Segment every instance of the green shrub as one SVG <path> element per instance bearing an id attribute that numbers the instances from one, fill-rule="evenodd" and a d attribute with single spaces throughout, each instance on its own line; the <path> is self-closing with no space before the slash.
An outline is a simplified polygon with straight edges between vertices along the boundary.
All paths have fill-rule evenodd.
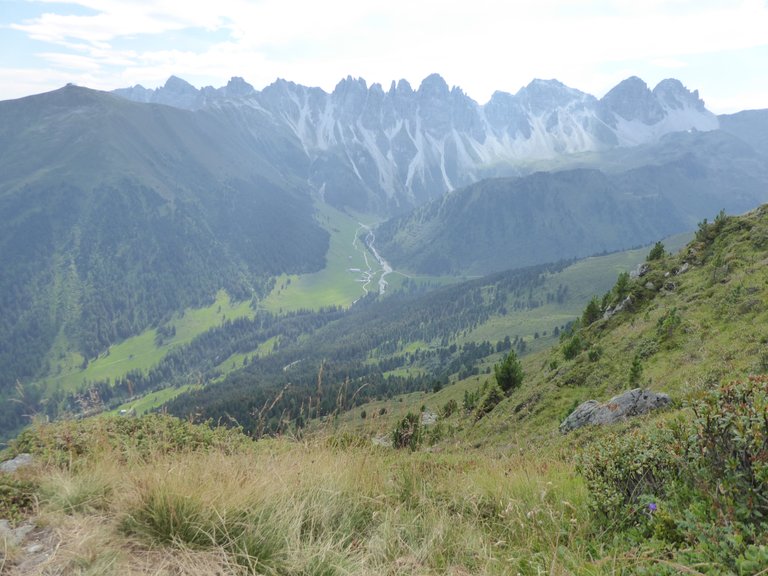
<path id="1" fill-rule="evenodd" d="M 649 432 L 633 431 L 629 433 L 607 435 L 591 445 L 577 457 L 577 468 L 585 480 L 591 496 L 591 505 L 599 515 L 621 525 L 637 521 L 641 512 L 641 498 L 646 497 L 654 500 L 663 497 L 666 492 L 666 486 L 676 467 L 676 459 L 670 448 L 674 442 L 670 430 L 660 428 Z"/>
<path id="2" fill-rule="evenodd" d="M 649 262 L 662 259 L 665 255 L 665 248 L 662 242 L 658 241 L 652 248 L 647 256 L 646 261 Z"/>
<path id="3" fill-rule="evenodd" d="M 210 423 L 196 424 L 167 415 L 152 414 L 134 418 L 116 416 L 36 425 L 24 431 L 9 443 L 10 454 L 31 453 L 50 463 L 71 467 L 78 461 L 109 449 L 119 457 L 138 456 L 144 458 L 161 454 L 214 449 L 232 452 L 250 445 L 252 441 L 239 430 L 220 427 L 212 427 Z"/>
<path id="4" fill-rule="evenodd" d="M 503 399 L 504 394 L 498 385 L 491 386 L 477 410 L 474 417 L 478 420 L 482 418 L 494 409 Z"/>
<path id="5" fill-rule="evenodd" d="M 422 439 L 422 428 L 420 415 L 409 411 L 398 423 L 392 434 L 392 445 L 396 448 L 409 448 L 415 451 L 419 446 Z"/>
<path id="6" fill-rule="evenodd" d="M 471 391 L 465 390 L 464 393 L 462 405 L 463 409 L 467 412 L 473 411 L 477 406 L 482 394 L 481 389 Z"/>
<path id="7" fill-rule="evenodd" d="M 450 399 L 445 403 L 440 411 L 440 416 L 443 418 L 448 418 L 453 414 L 458 411 L 458 402 L 454 399 Z"/>
<path id="8" fill-rule="evenodd" d="M 619 302 L 623 300 L 629 294 L 630 284 L 630 276 L 628 272 L 622 272 L 617 276 L 617 281 L 612 290 L 613 300 L 615 302 Z"/>
<path id="9" fill-rule="evenodd" d="M 628 382 L 629 380 L 629 386 L 632 388 L 638 387 L 642 378 L 643 368 L 640 356 L 636 354 L 630 367 Z"/>
<path id="10" fill-rule="evenodd" d="M 509 353 L 501 364 L 494 365 L 494 372 L 496 383 L 501 390 L 507 395 L 522 384 L 524 376 L 522 366 L 514 350 Z"/>
<path id="11" fill-rule="evenodd" d="M 589 446 L 577 458 L 577 465 L 587 484 L 592 506 L 600 518 L 608 521 L 607 535 L 612 538 L 619 534 L 627 546 L 646 545 L 650 542 L 665 549 L 675 563 L 685 566 L 700 565 L 707 574 L 751 574 L 768 568 L 768 376 L 761 375 L 719 386 L 692 406 L 692 417 L 682 418 L 648 431 L 607 435 Z"/>
<path id="12" fill-rule="evenodd" d="M 675 306 L 667 311 L 658 319 L 656 329 L 658 338 L 662 341 L 670 340 L 682 323 L 682 320 Z"/>
<path id="13" fill-rule="evenodd" d="M 574 334 L 568 341 L 566 341 L 562 348 L 563 353 L 565 360 L 571 360 L 577 356 L 581 351 L 583 346 L 581 338 L 578 334 Z"/>
<path id="14" fill-rule="evenodd" d="M 752 376 L 747 380 L 729 383 L 700 401 L 694 407 L 695 419 L 693 423 L 694 433 L 691 437 L 689 449 L 691 472 L 689 478 L 693 487 L 705 494 L 712 502 L 723 522 L 735 521 L 748 524 L 763 523 L 768 516 L 768 375 Z"/>
<path id="15" fill-rule="evenodd" d="M 37 502 L 38 485 L 30 480 L 16 479 L 6 474 L 0 473 L 0 518 L 8 519 L 10 523 L 14 524 L 33 513 Z"/>
<path id="16" fill-rule="evenodd" d="M 586 327 L 598 320 L 602 318 L 601 304 L 597 297 L 593 296 L 583 311 L 581 319 L 581 325 Z"/>

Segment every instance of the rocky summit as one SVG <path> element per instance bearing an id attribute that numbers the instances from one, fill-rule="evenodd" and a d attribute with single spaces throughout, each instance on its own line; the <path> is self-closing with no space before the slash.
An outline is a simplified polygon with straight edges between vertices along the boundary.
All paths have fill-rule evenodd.
<path id="1" fill-rule="evenodd" d="M 191 110 L 246 107 L 261 118 L 260 129 L 267 125 L 299 142 L 310 163 L 309 181 L 330 203 L 397 213 L 488 176 L 515 175 L 523 163 L 556 157 L 563 154 L 603 150 L 654 142 L 669 132 L 693 130 L 706 131 L 718 128 L 718 118 L 706 109 L 696 90 L 692 92 L 675 79 L 663 80 L 652 90 L 637 76 L 624 80 L 600 99 L 553 80 L 534 80 L 515 94 L 496 92 L 486 104 L 476 103 L 458 87 L 449 87 L 441 76 L 432 73 L 415 89 L 405 80 L 393 82 L 387 91 L 378 82 L 369 86 L 363 78 L 348 77 L 340 81 L 331 93 L 280 79 L 259 92 L 241 78 L 233 78 L 225 87 L 197 89 L 177 77 L 171 77 L 164 86 L 153 90 L 138 86 L 114 91 L 119 96 L 142 102 L 158 103 Z"/>

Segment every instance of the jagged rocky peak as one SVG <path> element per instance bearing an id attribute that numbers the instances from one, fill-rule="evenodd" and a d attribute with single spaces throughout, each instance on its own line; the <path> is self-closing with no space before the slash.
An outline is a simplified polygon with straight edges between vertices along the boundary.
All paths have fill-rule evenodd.
<path id="1" fill-rule="evenodd" d="M 602 98 L 601 102 L 608 110 L 629 121 L 638 120 L 646 124 L 654 124 L 662 120 L 665 115 L 664 110 L 645 82 L 635 75 L 621 82 L 611 90 Z"/>
<path id="2" fill-rule="evenodd" d="M 223 90 L 227 97 L 244 97 L 252 95 L 256 93 L 255 88 L 241 77 L 232 77 Z"/>
<path id="3" fill-rule="evenodd" d="M 397 84 L 393 81 L 390 88 L 389 94 L 393 96 L 405 97 L 411 96 L 414 92 L 409 82 L 404 79 L 400 79 Z"/>
<path id="4" fill-rule="evenodd" d="M 653 90 L 654 96 L 666 107 L 672 109 L 680 109 L 688 107 L 701 111 L 705 111 L 705 106 L 704 101 L 700 99 L 698 90 L 690 91 L 677 79 L 670 78 L 661 81 Z"/>
<path id="5" fill-rule="evenodd" d="M 383 86 L 379 83 L 374 83 L 370 86 L 369 91 L 372 93 L 377 94 L 375 95 L 380 96 L 384 95 Z"/>
<path id="6" fill-rule="evenodd" d="M 368 90 L 366 81 L 362 78 L 353 78 L 350 74 L 346 78 L 339 81 L 333 91 L 333 94 L 345 94 L 351 92 L 365 92 Z"/>
<path id="7" fill-rule="evenodd" d="M 266 94 L 271 93 L 285 93 L 294 92 L 298 85 L 291 81 L 286 80 L 281 78 L 277 78 L 276 80 L 263 89 L 262 93 Z"/>
<path id="8" fill-rule="evenodd" d="M 340 108 L 338 112 L 340 116 L 350 121 L 360 115 L 364 110 L 368 95 L 368 89 L 366 81 L 362 78 L 354 78 L 348 75 L 347 78 L 340 81 L 336 86 L 331 94 L 331 98 L 335 105 Z"/>
<path id="9" fill-rule="evenodd" d="M 594 98 L 578 90 L 569 87 L 555 79 L 546 80 L 540 79 L 535 79 L 518 91 L 515 97 L 523 106 L 534 112 L 548 112 L 558 108 L 564 108 L 575 102 L 582 102 L 588 100 L 594 100 Z"/>
<path id="10" fill-rule="evenodd" d="M 163 87 L 166 91 L 182 94 L 197 94 L 198 90 L 188 82 L 172 74 L 167 80 Z"/>
<path id="11" fill-rule="evenodd" d="M 418 90 L 418 93 L 421 98 L 436 99 L 447 99 L 450 93 L 448 85 L 445 81 L 439 74 L 433 73 L 425 78 L 422 82 Z"/>
<path id="12" fill-rule="evenodd" d="M 250 108 L 243 121 L 267 114 L 274 129 L 298 141 L 316 170 L 309 180 L 327 192 L 344 180 L 345 191 L 358 179 L 362 195 L 373 194 L 389 204 L 407 207 L 478 179 L 491 167 L 509 165 L 568 154 L 655 142 L 670 132 L 715 129 L 718 125 L 717 117 L 707 111 L 697 92 L 690 92 L 677 80 L 662 80 L 652 92 L 643 80 L 633 76 L 621 82 L 601 100 L 556 80 L 535 79 L 516 93 L 496 92 L 486 104 L 480 105 L 456 86 L 452 87 L 437 73 L 426 76 L 415 90 L 407 80 L 392 81 L 385 92 L 379 84 L 368 85 L 364 79 L 351 76 L 341 79 L 331 92 L 279 79 L 259 92 L 241 78 L 233 77 L 224 88 L 206 87 L 199 91 L 183 80 L 172 75 L 163 87 L 152 90 L 137 87 L 115 91 L 119 96 L 143 102 L 155 102 L 193 110 L 220 106 L 223 102 Z M 333 170 L 346 174 L 342 180 Z"/>

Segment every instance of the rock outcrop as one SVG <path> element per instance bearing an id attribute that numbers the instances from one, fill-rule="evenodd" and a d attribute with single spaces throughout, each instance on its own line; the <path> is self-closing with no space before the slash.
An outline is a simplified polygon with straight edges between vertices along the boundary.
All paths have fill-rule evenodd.
<path id="1" fill-rule="evenodd" d="M 610 399 L 607 403 L 600 403 L 594 400 L 588 400 L 577 407 L 560 425 L 560 432 L 566 433 L 587 425 L 602 425 L 614 423 L 658 409 L 665 407 L 671 402 L 667 394 L 654 392 L 638 388 L 623 393 Z"/>
<path id="2" fill-rule="evenodd" d="M 32 455 L 27 453 L 23 453 L 10 460 L 0 463 L 0 472 L 7 473 L 15 472 L 18 468 L 30 465 L 33 461 Z"/>

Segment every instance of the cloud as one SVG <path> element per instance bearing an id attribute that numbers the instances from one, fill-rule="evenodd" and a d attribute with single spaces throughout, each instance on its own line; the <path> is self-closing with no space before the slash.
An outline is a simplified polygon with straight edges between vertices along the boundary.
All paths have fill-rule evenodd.
<path id="1" fill-rule="evenodd" d="M 279 76 L 330 90 L 339 79 L 349 74 L 384 84 L 403 77 L 416 84 L 431 72 L 438 72 L 481 102 L 498 89 L 514 92 L 535 77 L 557 78 L 567 84 L 597 94 L 619 81 L 618 71 L 642 61 L 660 70 L 683 70 L 689 56 L 767 45 L 768 8 L 762 0 L 647 0 L 641 3 L 627 0 L 517 0 L 476 0 L 472 2 L 349 0 L 304 1 L 264 0 L 216 0 L 212 2 L 180 2 L 172 0 L 43 0 L 41 13 L 35 18 L 10 23 L 11 28 L 40 43 L 38 55 L 47 65 L 102 74 L 101 85 L 122 86 L 127 82 L 160 85 L 172 72 L 192 82 L 221 85 L 234 75 L 242 75 L 259 89 Z M 197 45 L 162 45 L 166 38 L 177 39 L 181 32 L 198 39 Z"/>

